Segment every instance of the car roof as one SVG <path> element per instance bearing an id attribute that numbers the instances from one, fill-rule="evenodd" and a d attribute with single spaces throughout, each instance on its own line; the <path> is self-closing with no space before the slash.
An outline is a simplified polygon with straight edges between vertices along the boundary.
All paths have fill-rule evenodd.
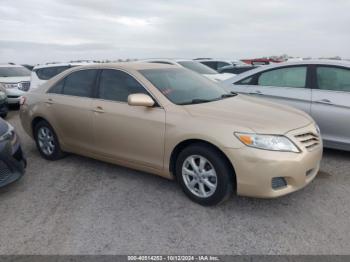
<path id="1" fill-rule="evenodd" d="M 63 62 L 61 63 L 50 63 L 42 64 L 34 66 L 33 71 L 34 69 L 47 68 L 51 67 L 68 66 L 72 66 L 89 65 L 94 63 L 92 62 Z"/>
<path id="2" fill-rule="evenodd" d="M 171 62 L 175 63 L 185 61 L 198 62 L 198 61 L 190 59 L 174 58 L 154 58 L 150 59 L 140 60 L 143 62 L 161 61 L 167 62 Z"/>
<path id="3" fill-rule="evenodd" d="M 321 59 L 317 60 L 309 60 L 286 62 L 276 63 L 268 65 L 260 66 L 256 68 L 240 74 L 234 77 L 224 81 L 223 83 L 232 82 L 230 83 L 236 82 L 240 80 L 255 74 L 266 70 L 278 68 L 287 66 L 300 65 L 327 65 L 338 66 L 349 67 L 350 69 L 350 63 L 349 61 L 341 60 L 332 60 Z"/>
<path id="4" fill-rule="evenodd" d="M 159 69 L 174 68 L 178 68 L 177 66 L 165 64 L 150 63 L 144 62 L 122 62 L 118 63 L 101 63 L 84 65 L 75 67 L 76 68 L 89 68 L 100 69 L 107 68 L 124 69 L 134 70 L 155 69 Z"/>

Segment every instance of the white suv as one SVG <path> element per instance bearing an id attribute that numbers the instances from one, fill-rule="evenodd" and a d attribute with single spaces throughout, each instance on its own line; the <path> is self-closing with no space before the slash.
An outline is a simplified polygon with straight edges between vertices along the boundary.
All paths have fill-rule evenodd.
<path id="1" fill-rule="evenodd" d="M 33 68 L 31 76 L 31 90 L 35 89 L 53 77 L 70 68 L 76 66 L 91 64 L 91 62 L 69 62 L 67 63 L 49 63 L 41 65 L 38 65 Z"/>
<path id="2" fill-rule="evenodd" d="M 21 96 L 27 92 L 30 88 L 30 77 L 31 71 L 26 68 L 22 66 L 18 65 L 10 64 L 0 64 L 0 89 L 4 91 L 7 95 L 9 104 L 18 104 Z"/>

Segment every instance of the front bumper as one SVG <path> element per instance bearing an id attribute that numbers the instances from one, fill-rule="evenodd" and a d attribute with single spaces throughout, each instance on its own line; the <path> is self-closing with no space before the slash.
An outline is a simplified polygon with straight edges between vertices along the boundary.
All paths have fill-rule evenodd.
<path id="1" fill-rule="evenodd" d="M 6 89 L 6 93 L 8 100 L 8 104 L 18 104 L 20 102 L 20 98 L 21 96 L 26 94 L 27 92 L 19 90 L 20 89 L 13 88 L 9 88 L 11 89 Z"/>
<path id="2" fill-rule="evenodd" d="M 226 154 L 231 161 L 236 173 L 237 187 L 237 195 L 266 198 L 273 198 L 285 195 L 301 189 L 310 183 L 316 176 L 319 170 L 323 149 L 322 140 L 320 139 L 319 144 L 311 150 L 303 148 L 301 153 L 282 152 L 262 150 L 248 147 L 244 147 L 239 149 L 227 149 Z M 272 185 L 272 178 L 285 178 L 287 185 L 276 189 Z"/>
<path id="3" fill-rule="evenodd" d="M 4 141 L 0 142 L 0 187 L 5 186 L 19 179 L 23 176 L 27 162 L 25 157 L 23 153 L 19 142 L 18 137 L 14 144 L 9 141 Z"/>

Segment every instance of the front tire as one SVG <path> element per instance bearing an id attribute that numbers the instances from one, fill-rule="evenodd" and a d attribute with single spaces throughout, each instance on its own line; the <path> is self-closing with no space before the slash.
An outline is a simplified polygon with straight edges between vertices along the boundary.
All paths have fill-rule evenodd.
<path id="1" fill-rule="evenodd" d="M 218 150 L 204 144 L 199 143 L 190 146 L 181 151 L 176 162 L 176 176 L 183 190 L 188 197 L 195 202 L 201 205 L 210 206 L 219 204 L 228 198 L 232 194 L 233 188 L 233 179 L 234 175 L 232 170 L 227 162 Z"/>
<path id="2" fill-rule="evenodd" d="M 34 135 L 37 147 L 42 157 L 48 160 L 56 160 L 61 159 L 65 155 L 63 151 L 61 150 L 59 142 L 56 134 L 53 129 L 49 123 L 43 120 L 41 121 L 35 125 L 34 130 Z"/>

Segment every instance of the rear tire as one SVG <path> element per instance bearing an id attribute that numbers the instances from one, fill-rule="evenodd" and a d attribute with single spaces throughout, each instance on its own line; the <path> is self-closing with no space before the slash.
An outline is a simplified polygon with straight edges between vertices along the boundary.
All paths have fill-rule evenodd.
<path id="1" fill-rule="evenodd" d="M 35 140 L 38 150 L 42 157 L 48 160 L 57 160 L 63 158 L 66 154 L 61 150 L 59 142 L 56 134 L 53 129 L 49 123 L 43 120 L 42 120 L 35 125 L 34 130 L 34 136 Z"/>
<path id="2" fill-rule="evenodd" d="M 182 150 L 176 160 L 176 176 L 185 194 L 192 200 L 200 205 L 207 206 L 217 205 L 229 198 L 233 190 L 233 180 L 234 174 L 228 163 L 216 149 L 204 144 L 199 143 L 197 144 L 191 145 Z"/>

